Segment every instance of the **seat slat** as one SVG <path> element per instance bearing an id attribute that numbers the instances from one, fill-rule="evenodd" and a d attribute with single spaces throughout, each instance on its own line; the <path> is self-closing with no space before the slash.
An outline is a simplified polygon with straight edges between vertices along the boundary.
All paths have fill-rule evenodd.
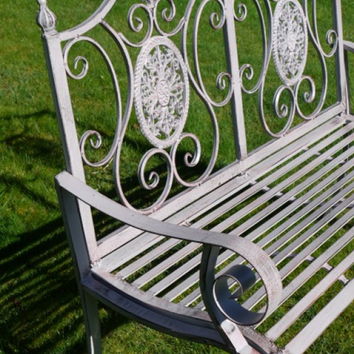
<path id="1" fill-rule="evenodd" d="M 268 330 L 266 334 L 268 338 L 275 341 L 277 339 L 297 320 L 299 316 L 305 312 L 314 302 L 338 280 L 338 278 L 352 266 L 354 262 L 354 251 L 342 261 L 341 261 L 339 265 L 334 268 L 309 292 L 286 313 L 272 328 Z M 353 231 L 350 237 L 352 237 Z"/>
<path id="2" fill-rule="evenodd" d="M 301 251 L 282 268 L 279 271 L 282 278 L 286 277 L 292 272 L 310 255 L 314 252 L 333 236 L 338 230 L 342 228 L 352 220 L 354 216 L 354 211 L 353 208 L 328 228 L 324 233 L 319 236 Z M 294 245 L 290 245 L 276 256 L 273 261 L 277 264 L 284 260 L 286 256 L 301 246 L 308 238 L 301 237 L 294 241 Z M 259 289 L 256 293 L 251 296 L 244 304 L 248 309 L 254 306 L 263 298 L 265 294 L 263 289 Z M 330 212 L 330 216 L 328 219 L 332 220 L 341 210 L 340 207 L 337 207 Z M 349 205 L 354 199 L 354 195 L 346 200 L 346 205 Z M 313 228 L 316 232 L 316 223 Z M 323 223 L 321 227 L 324 227 Z"/>
<path id="3" fill-rule="evenodd" d="M 134 284 L 138 286 L 142 286 L 159 274 L 177 261 L 181 260 L 185 256 L 190 252 L 196 251 L 201 245 L 195 244 L 190 244 L 167 259 L 160 263 L 150 271 L 146 273 L 136 280 Z M 281 198 L 271 205 L 264 209 L 261 213 L 266 210 L 266 215 L 283 204 L 301 191 L 313 182 L 317 181 L 320 177 L 328 172 L 332 168 L 327 165 L 309 178 L 310 182 L 307 180 L 303 182 L 298 186 L 286 194 Z M 339 156 L 336 160 L 340 161 L 354 153 L 354 146 L 343 154 Z M 221 231 L 219 225 L 211 229 L 214 231 Z"/>
<path id="4" fill-rule="evenodd" d="M 249 169 L 246 176 L 235 177 L 210 193 L 203 196 L 192 204 L 174 215 L 166 219 L 166 221 L 177 224 L 192 220 L 198 216 L 206 212 L 229 197 L 236 192 L 248 185 L 250 181 L 258 178 L 291 158 L 303 147 L 313 143 L 325 135 L 332 134 L 325 139 L 327 145 L 349 132 L 353 129 L 354 124 L 350 123 L 341 127 L 335 124 L 331 121 L 316 129 L 305 136 L 291 143 L 282 150 L 269 157 L 257 165 Z M 146 233 L 138 237 L 138 230 L 131 229 L 123 231 L 120 235 L 113 236 L 117 238 L 117 247 L 124 245 L 105 257 L 101 261 L 101 266 L 108 271 L 112 271 L 139 254 L 139 251 L 143 252 L 163 239 L 159 236 Z M 344 124 L 341 120 L 336 124 Z M 325 142 L 322 146 L 322 148 L 326 146 Z M 99 242 L 105 242 L 106 238 Z M 133 240 L 128 242 L 129 237 Z"/>
<path id="5" fill-rule="evenodd" d="M 351 166 L 346 165 L 337 170 L 330 176 L 325 179 L 326 183 L 321 183 L 317 185 L 310 191 L 296 200 L 290 208 L 285 208 L 274 217 L 264 223 L 256 230 L 252 233 L 251 240 L 256 238 L 252 235 L 259 233 L 260 227 L 264 233 L 269 227 L 276 224 L 282 217 L 287 215 L 298 206 L 311 197 L 322 190 L 324 187 L 334 179 L 339 177 L 348 170 Z M 167 241 L 125 268 L 120 271 L 120 275 L 124 278 L 135 272 L 141 267 L 150 262 L 166 251 L 177 245 L 180 241 L 172 240 L 167 240 Z M 277 201 L 278 204 L 289 200 L 303 189 L 307 187 L 307 181 L 304 181 L 301 186 L 297 186 L 295 192 L 293 188 L 287 194 L 282 197 L 282 201 Z M 328 164 L 323 168 L 312 176 L 310 180 L 314 181 L 331 170 L 334 166 Z M 342 154 L 332 161 L 334 165 L 354 153 L 354 147 L 353 147 Z M 201 227 L 205 226 L 205 219 L 204 218 L 193 224 L 193 227 Z M 238 198 L 243 197 L 243 194 L 235 198 L 237 203 L 240 202 Z M 258 192 L 261 187 L 259 185 L 255 192 Z M 309 207 L 305 207 L 307 213 L 310 209 Z M 231 231 L 230 234 L 236 234 L 236 231 Z M 274 210 L 275 206 L 269 206 Z M 268 177 L 272 179 L 272 176 Z M 248 190 L 244 192 L 250 192 Z"/>
<path id="6" fill-rule="evenodd" d="M 198 273 L 195 273 L 184 282 L 184 284 L 181 284 L 166 294 L 166 297 L 172 300 L 181 294 L 181 290 L 185 291 L 188 287 L 193 285 L 197 282 L 199 278 Z M 335 204 L 341 199 L 349 192 L 354 188 L 354 182 L 352 184 L 328 202 L 321 208 L 321 212 L 318 212 L 318 216 L 327 210 Z M 272 247 L 271 249 L 267 249 L 266 252 L 271 254 L 278 249 L 283 243 L 296 236 L 296 233 L 292 230 L 284 236 L 277 244 L 277 247 Z M 233 254 L 227 251 L 220 256 L 218 260 L 220 264 L 228 260 Z M 295 230 L 299 232 L 310 223 L 313 219 L 311 215 Z M 275 237 L 280 233 L 273 232 L 271 237 L 263 239 L 258 243 L 262 246 L 271 241 Z M 170 282 L 177 279 L 178 275 L 178 270 L 168 276 L 168 280 L 162 280 L 163 284 Z M 238 258 L 222 271 L 225 271 L 234 265 L 242 262 L 242 258 Z M 155 284 L 153 291 L 157 293 L 159 292 L 158 285 L 159 284 Z M 346 177 L 352 179 L 354 172 L 350 175 Z M 199 259 L 195 258 L 195 264 L 196 266 Z M 310 236 L 306 235 L 303 239 L 307 239 Z M 320 222 L 325 223 L 325 219 Z M 311 230 L 316 229 L 314 226 Z M 323 199 L 321 198 L 320 203 Z"/>
<path id="7" fill-rule="evenodd" d="M 333 224 L 307 246 L 287 263 L 284 267 L 279 270 L 282 279 L 289 275 L 292 272 L 310 255 L 320 247 L 327 241 L 340 229 L 352 220 L 354 216 L 354 210 L 352 209 Z M 327 218 L 323 218 L 290 244 L 273 258 L 273 260 L 277 265 L 283 261 L 286 257 L 295 252 L 299 248 L 311 237 L 332 220 L 347 206 L 354 201 L 354 195 L 351 195 L 343 204 L 334 208 L 328 213 Z M 261 288 L 245 301 L 244 306 L 250 308 L 254 306 L 265 297 L 265 292 L 263 288 Z M 239 257 L 228 266 L 230 267 L 233 265 L 238 264 L 243 260 Z M 270 255 L 276 251 L 274 248 L 270 253 L 269 249 L 264 250 Z M 203 304 L 198 304 L 196 308 L 203 308 Z M 350 186 L 353 191 L 354 184 Z M 288 241 L 285 239 L 284 243 Z"/>
<path id="8" fill-rule="evenodd" d="M 341 290 L 339 294 L 328 303 L 311 321 L 295 338 L 290 341 L 286 347 L 286 350 L 290 353 L 299 354 L 304 352 L 323 332 L 340 314 L 346 307 L 350 305 L 354 298 L 354 280 L 352 280 Z"/>
<path id="9" fill-rule="evenodd" d="M 271 175 L 262 181 L 263 182 L 252 187 L 240 195 L 234 198 L 229 202 L 224 204 L 213 212 L 213 217 L 207 216 L 197 221 L 192 227 L 199 228 L 203 227 L 215 217 L 220 215 L 227 210 L 238 203 L 240 203 L 259 191 L 263 186 L 271 181 L 273 181 L 278 177 L 285 173 L 289 170 L 289 166 L 286 164 L 287 170 L 283 168 L 276 170 L 275 175 Z M 279 204 L 279 206 L 301 191 L 302 189 L 307 187 L 308 182 L 304 181 L 294 192 L 291 191 L 282 197 L 277 201 L 277 205 Z M 276 189 L 275 191 L 271 190 L 266 193 L 266 199 L 270 199 L 273 196 L 280 190 L 286 186 L 294 182 L 292 177 L 284 181 L 283 180 L 281 187 Z M 142 262 L 137 261 L 134 265 L 129 265 L 129 270 L 121 274 L 125 277 L 138 270 Z M 310 177 L 313 182 L 317 180 L 322 175 L 328 172 L 332 166 L 326 165 L 322 170 Z M 334 162 L 346 158 L 354 152 L 354 147 L 345 153 L 340 157 L 336 158 Z M 156 251 L 152 253 L 150 260 L 147 255 L 144 259 L 144 261 L 148 262 L 158 256 L 158 252 Z M 214 231 L 224 231 L 223 224 L 220 224 L 212 229 Z M 297 178 L 301 178 L 308 170 L 302 169 L 302 172 L 298 174 Z M 265 214 L 266 215 L 273 210 L 276 206 L 269 206 Z M 178 244 L 179 241 L 169 242 L 171 248 Z M 347 139 L 343 143 L 343 140 L 337 149 L 341 148 L 347 144 Z M 327 145 L 330 141 L 326 140 L 317 149 Z M 200 245 L 196 245 L 191 248 L 191 252 L 197 249 Z M 258 207 L 261 202 L 257 200 L 254 207 Z M 337 150 L 333 147 L 329 155 Z M 161 250 L 165 246 L 160 246 Z M 299 163 L 303 162 L 301 158 Z M 248 224 L 254 224 L 253 222 Z"/>
<path id="10" fill-rule="evenodd" d="M 309 163 L 305 166 L 277 185 L 259 198 L 254 201 L 238 212 L 232 215 L 221 223 L 219 225 L 220 229 L 225 229 L 229 227 L 233 224 L 270 199 L 283 189 L 290 185 L 308 173 L 326 160 L 330 156 L 337 152 L 339 149 L 343 148 L 349 144 L 354 140 L 354 133 L 349 136 L 341 141 L 336 145 L 322 154 L 314 160 Z M 259 221 L 255 216 L 255 219 L 250 219 L 239 227 L 235 233 L 242 234 L 245 230 Z M 295 169 L 298 166 L 291 163 L 290 167 Z M 260 218 L 264 217 L 262 213 L 258 213 L 257 217 Z M 263 213 L 269 213 L 269 209 L 268 211 Z M 281 201 L 282 198 L 277 201 Z"/>

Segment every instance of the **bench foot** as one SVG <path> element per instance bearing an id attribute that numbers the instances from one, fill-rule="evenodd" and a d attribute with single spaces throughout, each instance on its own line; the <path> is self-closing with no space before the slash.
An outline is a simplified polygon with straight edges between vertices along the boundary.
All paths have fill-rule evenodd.
<path id="1" fill-rule="evenodd" d="M 85 323 L 86 331 L 86 337 L 88 352 L 90 354 L 98 354 L 102 353 L 101 346 L 101 338 L 99 316 L 98 311 L 97 300 L 85 291 L 83 289 L 81 293 L 81 298 L 83 306 Z"/>

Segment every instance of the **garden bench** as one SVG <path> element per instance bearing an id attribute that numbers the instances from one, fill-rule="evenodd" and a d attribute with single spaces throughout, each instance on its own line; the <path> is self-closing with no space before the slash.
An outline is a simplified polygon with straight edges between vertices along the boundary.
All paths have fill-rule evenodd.
<path id="1" fill-rule="evenodd" d="M 347 273 L 354 259 L 350 248 L 354 233 L 354 119 L 349 108 L 348 52 L 354 52 L 354 44 L 343 39 L 340 0 L 333 0 L 331 6 L 305 0 L 253 1 L 216 0 L 162 1 L 157 0 L 125 1 L 105 0 L 87 20 L 70 30 L 56 31 L 56 18 L 44 0 L 39 0 L 38 22 L 41 28 L 67 169 L 56 177 L 57 191 L 74 260 L 85 317 L 89 352 L 97 354 L 101 350 L 97 300 L 121 313 L 156 329 L 176 336 L 214 345 L 231 352 L 303 353 L 345 309 L 354 298 L 354 282 Z M 99 80 L 105 78 L 105 69 L 111 79 L 115 128 L 103 128 L 113 120 L 101 113 L 105 92 L 95 102 L 88 94 L 77 101 L 73 92 L 91 89 L 96 78 L 96 92 L 107 89 Z M 331 24 L 324 31 L 316 14 L 325 7 Z M 302 327 L 282 341 L 282 335 L 296 323 Z M 139 184 L 134 186 L 130 171 L 135 166 Z M 215 54 L 213 35 L 223 37 Z M 113 169 L 113 189 L 108 182 L 109 168 Z M 80 118 L 80 104 L 86 106 L 86 117 Z M 231 163 L 224 163 L 229 152 L 235 152 Z M 259 41 L 259 54 L 251 45 Z M 315 313 L 307 317 L 303 315 L 309 308 Z M 259 31 L 255 37 L 252 31 L 256 23 Z M 99 72 L 97 77 L 90 76 L 96 67 Z M 122 171 L 127 165 L 131 169 L 124 175 Z M 140 153 L 136 165 L 131 162 Z M 324 299 L 327 303 L 316 307 Z"/>

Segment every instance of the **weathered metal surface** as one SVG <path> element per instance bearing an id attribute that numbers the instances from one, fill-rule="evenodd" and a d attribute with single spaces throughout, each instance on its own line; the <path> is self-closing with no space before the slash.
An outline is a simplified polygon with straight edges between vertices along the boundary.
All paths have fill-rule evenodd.
<path id="1" fill-rule="evenodd" d="M 314 341 L 331 323 L 346 307 L 350 305 L 354 298 L 354 280 L 351 280 L 338 295 L 327 304 L 307 326 L 292 340 L 288 344 L 286 347 L 287 352 L 295 354 L 302 353 L 311 345 Z"/>
<path id="2" fill-rule="evenodd" d="M 277 339 L 316 298 L 341 276 L 352 260 L 348 258 L 333 270 L 327 263 L 353 239 L 354 164 L 354 120 L 350 114 L 345 51 L 354 52 L 353 42 L 343 41 L 340 0 L 333 0 L 333 28 L 327 29 L 325 50 L 318 30 L 316 2 L 289 0 L 252 2 L 260 23 L 263 55 L 258 77 L 254 78 L 256 64 L 241 62 L 238 27 L 248 21 L 249 5 L 231 0 L 189 0 L 179 15 L 174 1 L 144 0 L 133 2 L 127 14 L 128 26 L 133 33 L 142 35 L 141 41 L 135 41 L 109 23 L 106 17 L 115 4 L 116 0 L 105 0 L 92 16 L 78 26 L 62 32 L 56 31 L 56 18 L 44 0 L 38 0 L 40 8 L 37 20 L 43 32 L 49 73 L 63 142 L 67 171 L 57 177 L 58 191 L 70 244 L 75 259 L 86 324 L 89 352 L 100 352 L 99 326 L 96 299 L 157 329 L 192 339 L 206 341 L 230 351 L 250 353 L 256 348 L 269 352 L 277 350 L 271 340 Z M 102 150 L 105 137 L 100 131 L 90 128 L 78 137 L 68 80 L 85 80 L 91 68 L 85 55 L 71 56 L 80 43 L 86 43 L 99 54 L 106 64 L 114 92 L 116 124 L 110 148 L 96 161 L 87 153 L 88 149 Z M 146 207 L 137 210 L 126 196 L 121 182 L 122 148 L 135 110 L 141 133 L 150 144 L 140 159 L 137 170 L 140 187 L 155 194 Z M 223 32 L 226 70 L 219 72 L 215 80 L 221 99 L 217 100 L 211 95 L 202 68 L 199 50 L 201 24 L 210 4 L 216 5 L 209 16 L 210 29 Z M 193 180 L 184 180 L 176 159 L 183 142 L 190 140 L 192 150 L 184 153 L 184 168 L 198 167 L 202 159 L 202 138 L 187 130 L 192 92 L 206 107 L 211 129 L 211 152 L 204 170 Z M 327 316 L 322 310 L 288 346 L 286 350 L 304 351 L 349 303 L 352 280 L 332 303 L 338 307 Z M 246 326 L 259 325 L 322 267 L 331 272 L 269 331 L 270 340 Z M 236 152 L 235 162 L 212 174 L 220 145 L 218 109 L 230 106 Z M 259 118 L 264 131 L 274 139 L 254 152 L 247 149 L 244 101 L 246 96 L 257 94 Z M 87 186 L 84 165 L 94 169 L 105 168 L 111 164 L 120 205 Z M 125 64 L 127 82 L 125 103 L 119 77 L 109 51 L 88 32 L 98 25 L 113 41 Z M 97 241 L 91 207 L 126 224 Z M 329 79 L 327 58 L 336 63 L 337 101 L 326 109 Z M 280 80 L 273 97 L 264 97 L 272 59 Z M 310 44 L 316 53 L 322 77 L 312 78 L 306 71 Z M 161 189 L 163 173 L 146 168 L 156 156 L 165 161 L 165 180 Z M 276 132 L 269 123 L 264 108 L 270 104 L 274 112 L 272 119 L 283 120 L 283 127 Z M 286 278 L 301 269 L 282 292 L 280 278 Z M 169 199 L 174 182 L 187 189 Z M 253 310 L 267 294 L 267 306 Z M 163 24 L 174 22 L 175 27 L 165 32 Z M 295 116 L 304 122 L 294 128 Z M 330 246 L 326 246 L 333 238 L 339 238 Z"/>

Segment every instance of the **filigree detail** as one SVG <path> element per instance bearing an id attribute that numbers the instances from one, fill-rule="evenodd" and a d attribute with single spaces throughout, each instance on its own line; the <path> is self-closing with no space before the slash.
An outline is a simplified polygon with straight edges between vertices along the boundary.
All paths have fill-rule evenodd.
<path id="1" fill-rule="evenodd" d="M 188 112 L 189 98 L 189 88 L 187 71 L 181 55 L 178 49 L 170 40 L 165 37 L 153 37 L 144 46 L 138 58 L 135 75 L 135 104 L 137 116 L 143 133 L 150 142 L 155 146 L 159 148 L 165 148 L 171 146 L 178 138 L 183 130 Z"/>
<path id="2" fill-rule="evenodd" d="M 273 55 L 277 71 L 282 81 L 289 86 L 293 85 L 299 80 L 303 73 L 306 63 L 308 41 L 307 34 L 306 19 L 302 8 L 297 0 L 282 0 L 278 2 L 275 10 L 273 26 Z"/>
<path id="3" fill-rule="evenodd" d="M 40 10 L 37 19 L 38 25 L 42 28 L 44 32 L 50 32 L 55 30 L 56 22 L 56 17 L 52 11 L 47 7 L 47 1 L 45 0 L 37 0 L 37 1 L 40 6 Z"/>

